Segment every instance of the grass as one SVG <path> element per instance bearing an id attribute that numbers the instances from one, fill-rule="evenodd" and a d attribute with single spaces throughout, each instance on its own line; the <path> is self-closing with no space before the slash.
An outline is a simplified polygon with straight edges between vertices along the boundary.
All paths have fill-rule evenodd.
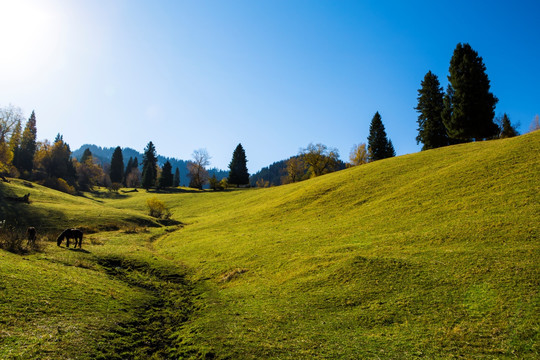
<path id="1" fill-rule="evenodd" d="M 88 358 L 101 357 L 167 358 L 211 357 L 237 359 L 276 358 L 379 358 L 383 359 L 440 358 L 539 358 L 540 262 L 538 231 L 540 220 L 539 153 L 540 131 L 517 138 L 460 145 L 384 160 L 298 183 L 274 188 L 216 192 L 132 193 L 111 197 L 101 194 L 88 194 L 86 198 L 68 196 L 34 185 L 32 189 L 17 181 L 0 189 L 18 196 L 31 191 L 32 205 L 16 204 L 22 219 L 35 219 L 51 209 L 53 216 L 46 227 L 62 229 L 70 221 L 96 229 L 83 246 L 89 253 L 71 251 L 48 244 L 42 252 L 22 256 L 0 251 L 0 308 L 0 358 Z M 162 226 L 147 216 L 146 200 L 155 197 L 169 206 L 177 225 Z"/>

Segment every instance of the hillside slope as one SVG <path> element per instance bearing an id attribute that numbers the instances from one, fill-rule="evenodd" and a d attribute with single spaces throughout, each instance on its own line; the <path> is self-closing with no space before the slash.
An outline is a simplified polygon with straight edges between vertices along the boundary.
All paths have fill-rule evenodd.
<path id="1" fill-rule="evenodd" d="M 209 290 L 200 305 L 205 310 L 183 330 L 193 339 L 220 354 L 234 358 L 449 358 L 453 357 L 482 358 L 518 357 L 533 358 L 539 356 L 540 260 L 538 236 L 540 189 L 538 182 L 540 171 L 540 131 L 517 138 L 460 145 L 380 161 L 299 183 L 270 189 L 213 193 L 197 193 L 162 197 L 173 209 L 174 217 L 188 224 L 184 228 L 160 239 L 156 245 L 161 254 L 187 264 L 193 270 L 192 279 L 206 282 Z M 133 207 L 135 198 L 115 203 L 119 207 Z"/>

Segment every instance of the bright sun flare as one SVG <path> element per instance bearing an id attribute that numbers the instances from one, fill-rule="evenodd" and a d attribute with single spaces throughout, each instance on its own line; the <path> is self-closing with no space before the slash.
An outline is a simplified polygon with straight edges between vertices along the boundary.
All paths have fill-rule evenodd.
<path id="1" fill-rule="evenodd" d="M 54 55 L 57 46 L 59 35 L 58 19 L 54 17 L 54 12 L 46 8 L 39 1 L 21 0 L 0 0 L 0 44 L 1 48 L 0 65 L 4 74 L 14 76 L 28 76 L 37 71 L 42 71 Z"/>

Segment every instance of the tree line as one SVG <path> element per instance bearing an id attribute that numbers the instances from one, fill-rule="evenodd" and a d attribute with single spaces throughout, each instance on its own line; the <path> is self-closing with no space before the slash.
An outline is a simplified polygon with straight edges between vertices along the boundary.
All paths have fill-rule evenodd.
<path id="1" fill-rule="evenodd" d="M 169 159 L 159 168 L 154 144 L 150 141 L 145 149 L 141 164 L 136 156 L 130 158 L 125 165 L 121 147 L 115 148 L 109 164 L 101 165 L 87 148 L 79 161 L 73 157 L 69 146 L 59 133 L 53 142 L 37 140 L 36 116 L 33 110 L 23 129 L 24 118 L 20 109 L 11 105 L 0 109 L 0 174 L 32 180 L 44 185 L 71 193 L 80 190 L 91 190 L 96 186 L 105 186 L 115 190 L 123 186 L 163 189 L 180 186 L 180 172 L 178 167 L 173 171 Z M 468 44 L 459 43 L 454 50 L 450 63 L 447 88 L 445 93 L 436 75 L 429 71 L 421 82 L 415 109 L 418 113 L 418 128 L 417 143 L 423 143 L 422 150 L 426 150 L 459 143 L 517 136 L 518 132 L 507 114 L 495 118 L 495 109 L 498 99 L 491 93 L 490 83 L 482 57 Z M 273 164 L 250 177 L 247 168 L 246 154 L 242 145 L 238 144 L 233 153 L 229 168 L 228 176 L 218 179 L 215 174 L 210 177 L 207 168 L 210 163 L 210 156 L 205 149 L 196 149 L 186 167 L 190 187 L 201 189 L 207 185 L 215 190 L 233 186 L 241 187 L 250 185 L 262 187 L 295 182 L 322 175 L 351 166 L 355 166 L 395 156 L 395 149 L 385 130 L 380 113 L 377 111 L 371 120 L 367 142 L 354 145 L 347 164 L 340 160 L 338 150 L 322 144 L 310 144 L 295 156 Z M 530 127 L 531 131 L 540 129 L 540 122 L 537 114 Z"/>

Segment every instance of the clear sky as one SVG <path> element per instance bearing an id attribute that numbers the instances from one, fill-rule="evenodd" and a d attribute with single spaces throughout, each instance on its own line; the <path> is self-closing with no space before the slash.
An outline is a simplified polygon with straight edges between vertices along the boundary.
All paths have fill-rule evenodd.
<path id="1" fill-rule="evenodd" d="M 375 112 L 379 112 L 398 155 L 417 152 L 417 91 L 424 76 L 431 69 L 446 89 L 449 62 L 457 42 L 469 43 L 483 58 L 494 94 L 499 98 L 496 114 L 508 113 L 512 122 L 520 122 L 520 132 L 526 132 L 534 116 L 540 112 L 540 1 L 431 1 L 200 0 L 0 0 L 0 106 L 14 105 L 22 108 L 26 118 L 35 109 L 39 139 L 53 139 L 59 132 L 74 150 L 86 142 L 106 147 L 131 147 L 142 152 L 148 142 L 153 141 L 160 155 L 189 160 L 194 149 L 206 148 L 211 156 L 211 166 L 226 169 L 237 144 L 242 143 L 245 148 L 250 172 L 296 154 L 311 142 L 337 148 L 345 162 L 353 145 L 366 141 L 370 122 Z"/>

